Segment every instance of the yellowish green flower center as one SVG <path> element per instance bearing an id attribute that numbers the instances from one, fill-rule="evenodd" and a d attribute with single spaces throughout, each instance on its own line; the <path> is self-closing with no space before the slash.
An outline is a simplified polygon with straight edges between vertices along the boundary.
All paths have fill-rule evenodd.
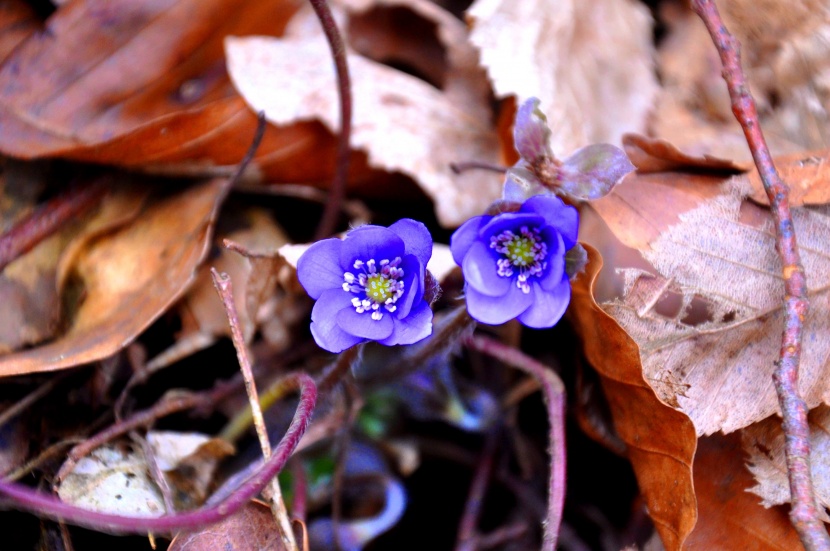
<path id="1" fill-rule="evenodd" d="M 381 274 L 375 274 L 367 278 L 366 285 L 366 296 L 376 303 L 383 304 L 395 294 L 397 290 L 397 282 L 386 277 Z"/>
<path id="2" fill-rule="evenodd" d="M 507 258 L 511 261 L 513 265 L 523 267 L 533 263 L 537 260 L 535 248 L 537 241 L 524 237 L 515 237 L 506 244 L 507 254 Z"/>

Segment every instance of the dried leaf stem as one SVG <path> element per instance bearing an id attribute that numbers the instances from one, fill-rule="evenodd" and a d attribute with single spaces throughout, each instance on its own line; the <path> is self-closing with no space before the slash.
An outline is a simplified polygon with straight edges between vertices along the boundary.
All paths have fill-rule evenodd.
<path id="1" fill-rule="evenodd" d="M 719 53 L 732 104 L 732 111 L 742 128 L 769 200 L 776 229 L 776 247 L 782 260 L 785 291 L 785 327 L 779 359 L 773 376 L 783 418 L 783 427 L 786 437 L 785 450 L 793 505 L 790 514 L 791 521 L 807 550 L 830 550 L 830 538 L 819 517 L 814 496 L 810 465 L 810 444 L 807 417 L 808 409 L 798 390 L 798 375 L 802 343 L 803 322 L 808 310 L 806 280 L 799 253 L 789 203 L 789 188 L 781 179 L 776 170 L 760 127 L 756 107 L 743 74 L 740 61 L 740 44 L 727 30 L 713 0 L 692 0 L 692 8 L 704 22 Z"/>
<path id="2" fill-rule="evenodd" d="M 487 487 L 492 473 L 493 461 L 498 441 L 498 429 L 488 434 L 483 450 L 470 487 L 460 523 L 455 547 L 456 551 L 474 551 L 478 548 L 477 533 L 476 527 L 479 519 Z"/>
<path id="3" fill-rule="evenodd" d="M 273 455 L 262 467 L 236 487 L 230 495 L 214 505 L 191 511 L 154 518 L 124 516 L 93 511 L 77 507 L 27 487 L 4 480 L 0 481 L 0 493 L 6 497 L 14 508 L 31 512 L 37 515 L 101 531 L 141 534 L 151 532 L 158 534 L 198 528 L 221 521 L 236 513 L 265 487 L 282 469 L 308 427 L 316 403 L 317 391 L 313 380 L 307 374 L 297 373 L 293 377 L 300 390 L 300 399 L 295 414 L 287 431 L 275 449 Z"/>
<path id="4" fill-rule="evenodd" d="M 350 158 L 350 138 L 352 123 L 352 94 L 346 54 L 344 42 L 335 22 L 326 0 L 309 0 L 320 22 L 330 47 L 336 70 L 340 109 L 340 131 L 337 151 L 336 170 L 332 184 L 316 234 L 315 241 L 329 236 L 334 232 L 341 207 L 345 194 Z"/>
<path id="5" fill-rule="evenodd" d="M 539 380 L 547 405 L 550 432 L 549 454 L 551 458 L 547 514 L 544 525 L 542 551 L 553 551 L 556 547 L 559 529 L 561 523 L 565 492 L 565 430 L 564 426 L 565 404 L 565 392 L 564 385 L 554 371 L 517 349 L 483 336 L 475 335 L 466 342 L 468 347 L 483 353 L 511 366 L 527 373 Z"/>
<path id="6" fill-rule="evenodd" d="M 83 214 L 100 202 L 112 181 L 106 177 L 100 177 L 87 185 L 73 185 L 65 192 L 53 198 L 21 220 L 0 237 L 0 274 L 7 265 L 33 248 L 56 231 L 67 222 Z"/>
<path id="7" fill-rule="evenodd" d="M 258 436 L 263 456 L 267 462 L 271 455 L 271 447 L 267 429 L 262 412 L 246 343 L 240 327 L 238 315 L 233 296 L 232 281 L 228 274 L 217 272 L 215 268 L 211 268 L 211 273 L 214 285 L 223 303 L 231 330 L 232 339 L 237 355 L 248 398 L 254 426 Z M 278 481 L 275 477 L 269 483 L 271 508 L 275 518 L 279 535 L 285 548 L 292 551 L 297 549 L 297 544 Z"/>

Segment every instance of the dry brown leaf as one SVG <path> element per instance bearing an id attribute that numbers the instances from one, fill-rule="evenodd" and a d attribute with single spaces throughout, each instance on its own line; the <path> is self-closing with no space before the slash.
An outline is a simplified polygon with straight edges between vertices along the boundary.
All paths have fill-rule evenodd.
<path id="1" fill-rule="evenodd" d="M 790 206 L 813 205 L 818 205 L 830 203 L 830 167 L 826 164 L 830 158 L 830 149 L 812 152 L 802 152 L 775 159 L 775 166 L 781 177 L 790 189 Z M 752 192 L 749 197 L 759 203 L 769 205 L 768 198 L 757 170 L 752 170 L 747 176 Z"/>
<path id="2" fill-rule="evenodd" d="M 435 202 L 437 214 L 443 225 L 454 226 L 485 210 L 489 204 L 500 196 L 500 177 L 474 171 L 454 176 L 449 169 L 449 163 L 470 160 L 489 160 L 497 157 L 497 144 L 487 100 L 486 82 L 475 66 L 475 52 L 467 43 L 463 24 L 444 11 L 424 0 L 409 2 L 387 0 L 383 2 L 361 3 L 360 10 L 372 5 L 404 6 L 436 25 L 439 39 L 447 52 L 446 80 L 441 90 L 418 78 L 353 53 L 348 53 L 354 104 L 352 145 L 366 151 L 370 165 L 386 170 L 401 172 L 413 178 Z M 318 119 L 334 132 L 339 128 L 338 100 L 328 47 L 311 10 L 296 15 L 282 39 L 262 37 L 230 38 L 226 41 L 228 69 L 237 88 L 254 110 L 264 110 L 269 121 L 279 124 Z"/>
<path id="3" fill-rule="evenodd" d="M 188 288 L 195 276 L 195 271 L 208 250 L 216 213 L 227 191 L 228 180 L 216 179 L 168 195 L 147 206 L 135 222 L 87 241 L 84 248 L 75 254 L 65 291 L 77 303 L 67 311 L 67 330 L 54 341 L 26 351 L 0 356 L 0 376 L 50 371 L 87 363 L 110 356 L 128 344 Z"/>
<path id="4" fill-rule="evenodd" d="M 726 184 L 719 195 L 680 215 L 678 223 L 639 244 L 644 256 L 654 267 L 654 275 L 640 270 L 625 271 L 626 289 L 624 298 L 603 306 L 639 345 L 644 375 L 662 400 L 690 416 L 699 435 L 734 431 L 778 412 L 778 406 L 771 377 L 779 351 L 783 326 L 781 269 L 768 211 L 743 200 L 734 180 Z M 830 398 L 830 387 L 823 376 L 828 352 L 825 336 L 830 328 L 827 276 L 830 271 L 830 213 L 827 207 L 793 210 L 793 216 L 807 276 L 811 310 L 805 322 L 805 339 L 802 358 L 801 390 L 810 408 Z M 674 293 L 681 305 L 673 314 L 660 313 L 659 303 Z M 666 201 L 655 188 L 655 202 Z"/>
<path id="5" fill-rule="evenodd" d="M 772 417 L 741 430 L 744 451 L 748 454 L 748 467 L 758 484 L 747 490 L 762 498 L 762 503 L 766 508 L 791 502 L 791 496 L 786 464 L 783 433 L 780 418 Z M 825 522 L 830 522 L 830 518 L 822 508 L 830 508 L 830 407 L 822 405 L 809 412 L 808 419 L 810 431 L 811 455 L 811 471 L 815 495 Z"/>
<path id="6" fill-rule="evenodd" d="M 693 169 L 724 173 L 744 172 L 751 169 L 753 165 L 749 163 L 740 163 L 707 155 L 697 156 L 686 154 L 665 140 L 630 133 L 623 136 L 622 141 L 625 152 L 640 174 L 655 172 L 665 172 L 673 170 Z"/>
<path id="7" fill-rule="evenodd" d="M 692 462 L 697 441 L 693 425 L 686 416 L 661 402 L 643 378 L 638 346 L 615 321 L 593 300 L 593 286 L 602 267 L 602 260 L 593 248 L 588 247 L 589 263 L 585 273 L 580 275 L 574 283 L 571 310 L 583 341 L 585 354 L 601 377 L 603 390 L 608 401 L 618 435 L 627 444 L 629 456 L 650 515 L 666 547 L 670 551 L 680 549 L 696 522 L 697 512 L 692 477 Z"/>
<path id="8" fill-rule="evenodd" d="M 622 133 L 643 131 L 657 90 L 653 64 L 652 20 L 646 7 L 638 3 L 621 0 L 597 0 L 590 2 L 575 0 L 552 2 L 546 1 L 476 0 L 466 13 L 472 23 L 471 40 L 481 51 L 482 64 L 487 70 L 497 97 L 517 96 L 521 100 L 534 96 L 541 100 L 541 106 L 551 124 L 553 151 L 561 158 L 590 143 L 602 142 L 619 143 Z"/>
<path id="9" fill-rule="evenodd" d="M 668 30 L 659 47 L 658 66 L 663 86 L 657 100 L 650 131 L 692 155 L 709 155 L 740 161 L 752 161 L 743 133 L 731 112 L 731 105 L 718 54 L 701 20 L 685 4 L 662 3 L 660 15 Z M 804 87 L 770 89 L 769 69 L 775 61 L 769 51 L 760 58 L 761 53 L 752 42 L 743 47 L 744 67 L 748 67 L 748 79 L 761 114 L 761 121 L 767 141 L 774 154 L 785 154 L 823 146 L 827 142 L 808 137 L 809 131 L 826 124 L 807 108 L 811 100 L 816 102 L 814 93 L 808 93 L 817 80 Z M 738 18 L 725 17 L 728 29 L 740 37 L 746 30 L 747 17 L 756 17 L 750 12 L 764 13 L 759 20 L 770 16 L 770 11 L 782 12 L 783 4 L 776 2 L 736 2 L 724 6 L 724 12 L 742 12 Z M 775 26 L 787 18 L 767 19 L 766 25 Z M 800 6 L 809 2 L 793 2 L 794 13 L 800 11 Z M 779 34 L 765 36 L 775 41 L 786 38 Z M 766 60 L 758 63 L 759 73 L 750 68 L 761 59 Z M 785 11 L 791 11 L 788 2 Z M 792 98 L 783 99 L 792 93 Z"/>
<path id="10" fill-rule="evenodd" d="M 744 458 L 738 434 L 726 435 L 715 435 L 700 439 L 694 462 L 694 486 L 697 498 L 698 521 L 685 543 L 684 549 L 697 550 L 717 550 L 750 549 L 758 551 L 788 551 L 801 548 L 799 539 L 789 520 L 786 509 L 782 507 L 768 509 L 759 504 L 757 498 L 747 491 L 753 481 L 743 462 Z"/>
<path id="11" fill-rule="evenodd" d="M 29 3 L 19 0 L 4 1 L 0 7 L 0 64 L 22 42 L 32 34 L 40 29 L 41 24 Z"/>
<path id="12" fill-rule="evenodd" d="M 257 123 L 255 116 L 236 93 L 225 72 L 222 39 L 229 34 L 280 34 L 289 18 L 303 2 L 296 0 L 267 0 L 255 3 L 238 0 L 161 0 L 154 2 L 80 0 L 62 4 L 46 23 L 46 31 L 28 34 L 0 68 L 0 152 L 25 159 L 53 156 L 180 174 L 228 174 L 247 151 Z M 333 159 L 334 139 L 317 123 L 300 123 L 277 129 L 268 127 L 250 173 L 282 181 L 310 181 L 327 178 L 333 163 L 320 163 L 320 154 Z M 30 29 L 26 25 L 8 32 Z"/>
<path id="13" fill-rule="evenodd" d="M 169 546 L 168 551 L 248 551 L 252 550 L 267 551 L 282 551 L 286 549 L 282 543 L 269 507 L 258 501 L 253 501 L 245 506 L 237 513 L 213 525 L 199 531 L 177 535 Z"/>

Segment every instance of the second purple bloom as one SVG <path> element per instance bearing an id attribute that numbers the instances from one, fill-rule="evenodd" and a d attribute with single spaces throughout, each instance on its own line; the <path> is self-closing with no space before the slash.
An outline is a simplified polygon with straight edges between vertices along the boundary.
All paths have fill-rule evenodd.
<path id="1" fill-rule="evenodd" d="M 465 280 L 467 308 L 471 316 L 479 322 L 496 325 L 517 317 L 527 327 L 540 328 L 552 327 L 560 320 L 570 302 L 570 281 L 565 269 L 565 253 L 576 245 L 578 229 L 578 214 L 576 209 L 565 204 L 556 196 L 534 196 L 524 202 L 518 211 L 492 216 L 488 215 L 472 218 L 462 225 L 451 237 L 451 251 L 456 262 L 461 266 Z"/>

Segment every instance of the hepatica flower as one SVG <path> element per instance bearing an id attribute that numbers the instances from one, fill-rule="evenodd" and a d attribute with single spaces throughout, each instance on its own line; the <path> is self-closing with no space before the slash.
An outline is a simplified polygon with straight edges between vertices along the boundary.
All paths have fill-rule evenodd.
<path id="1" fill-rule="evenodd" d="M 311 297 L 317 301 L 312 310 L 311 332 L 319 346 L 331 352 L 337 353 L 356 344 L 372 340 L 385 345 L 412 344 L 428 336 L 432 333 L 432 312 L 425 298 L 425 270 L 432 253 L 432 238 L 423 223 L 404 218 L 387 228 L 373 225 L 364 225 L 348 232 L 344 239 L 334 238 L 322 240 L 312 245 L 298 260 L 297 271 L 299 281 Z"/>
<path id="2" fill-rule="evenodd" d="M 526 200 L 516 212 L 480 216 L 470 219 L 453 234 L 450 247 L 455 261 L 461 266 L 466 283 L 466 299 L 468 312 L 474 319 L 487 324 L 500 324 L 515 318 L 528 327 L 541 328 L 554 326 L 566 311 L 570 298 L 570 283 L 565 264 L 565 253 L 577 245 L 578 214 L 575 208 L 564 204 L 562 200 L 552 195 L 538 195 Z"/>

